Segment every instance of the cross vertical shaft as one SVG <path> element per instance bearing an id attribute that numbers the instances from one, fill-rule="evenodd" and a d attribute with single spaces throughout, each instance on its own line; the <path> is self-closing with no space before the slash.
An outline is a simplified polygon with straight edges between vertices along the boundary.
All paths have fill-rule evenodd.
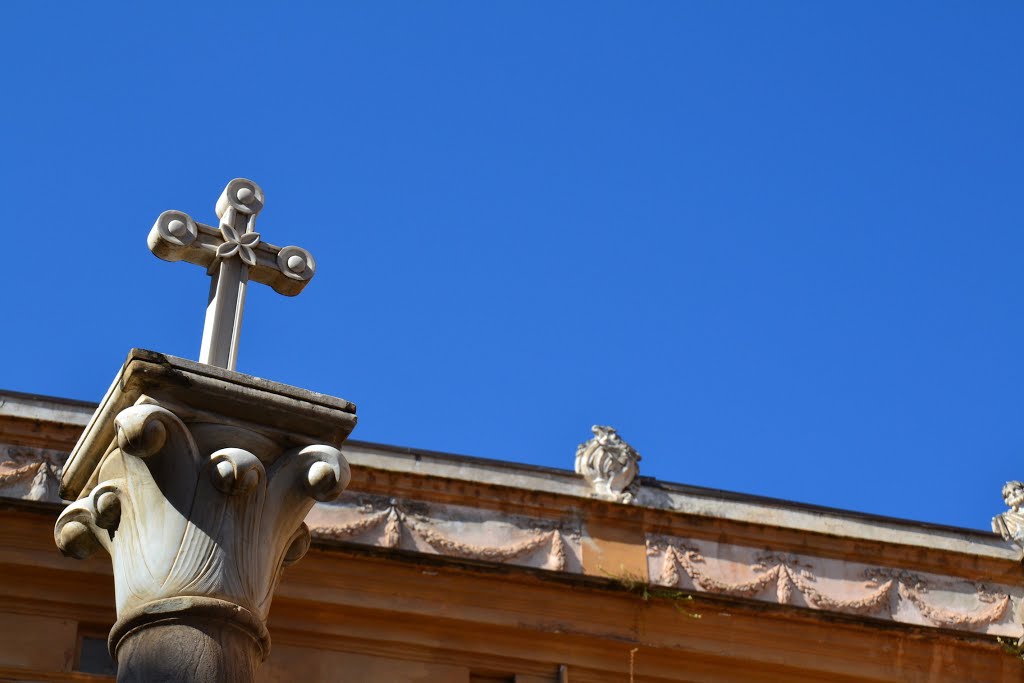
<path id="1" fill-rule="evenodd" d="M 212 275 L 208 304 L 202 339 L 199 361 L 203 363 L 233 370 L 237 368 L 237 354 L 248 279 L 248 266 L 237 260 L 221 261 Z"/>
<path id="2" fill-rule="evenodd" d="M 240 258 L 220 258 L 211 267 L 211 284 L 200 353 L 200 362 L 233 370 L 237 367 L 238 348 L 247 287 L 249 266 L 239 254 Z M 221 219 L 221 225 L 230 227 L 243 239 L 248 235 L 254 234 L 256 211 L 248 215 L 229 205 L 221 215 L 221 202 L 218 202 L 218 215 Z M 240 190 L 243 196 L 251 200 L 255 199 L 255 194 L 247 194 Z"/>

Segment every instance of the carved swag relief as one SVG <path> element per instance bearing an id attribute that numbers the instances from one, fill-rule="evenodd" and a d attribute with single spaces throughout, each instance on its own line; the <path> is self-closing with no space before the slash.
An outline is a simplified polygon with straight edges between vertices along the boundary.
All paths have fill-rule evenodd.
<path id="1" fill-rule="evenodd" d="M 731 546 L 726 551 L 727 558 L 709 555 L 698 542 L 669 537 L 653 536 L 648 539 L 649 572 L 653 583 L 711 593 L 756 599 L 788 605 L 871 616 L 909 623 L 948 627 L 1014 636 L 1020 635 L 1020 627 L 1013 619 L 1011 588 L 1001 587 L 994 591 L 984 585 L 948 577 L 924 576 L 902 570 L 845 563 Z"/>
<path id="2" fill-rule="evenodd" d="M 558 524 L 503 515 L 492 518 L 478 510 L 447 505 L 442 506 L 378 496 L 346 494 L 337 504 L 315 506 L 307 520 L 316 538 L 347 541 L 387 548 L 397 548 L 466 559 L 534 567 L 558 571 L 580 572 L 580 530 L 563 530 Z"/>

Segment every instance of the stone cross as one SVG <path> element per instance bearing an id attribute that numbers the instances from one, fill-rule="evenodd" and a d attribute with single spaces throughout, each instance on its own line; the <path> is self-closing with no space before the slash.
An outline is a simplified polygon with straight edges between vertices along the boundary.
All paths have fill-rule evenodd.
<path id="1" fill-rule="evenodd" d="M 205 267 L 212 278 L 199 361 L 203 363 L 232 370 L 236 369 L 240 330 L 248 279 L 271 286 L 277 292 L 287 296 L 296 296 L 314 275 L 315 261 L 309 252 L 297 246 L 278 247 L 263 241 L 255 229 L 256 218 L 264 204 L 264 192 L 255 182 L 241 178 L 230 181 L 216 203 L 216 213 L 220 221 L 218 228 L 197 222 L 181 211 L 166 211 L 159 216 L 148 236 L 148 246 L 155 255 L 167 261 L 184 261 Z"/>

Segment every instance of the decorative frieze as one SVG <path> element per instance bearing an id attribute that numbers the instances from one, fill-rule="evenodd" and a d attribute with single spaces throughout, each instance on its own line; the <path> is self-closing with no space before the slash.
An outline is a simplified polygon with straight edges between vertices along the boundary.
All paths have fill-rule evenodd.
<path id="1" fill-rule="evenodd" d="M 857 615 L 905 623 L 1017 636 L 1022 632 L 1017 611 L 1024 602 L 1024 590 L 1019 586 L 982 584 L 943 573 L 914 572 L 853 561 L 794 554 L 678 536 L 649 536 L 647 540 L 648 570 L 651 583 L 692 591 L 734 596 L 792 606 Z M 583 546 L 590 542 L 584 521 L 574 515 L 560 519 L 544 519 L 474 506 L 346 491 L 334 502 L 314 504 L 305 519 L 312 537 L 439 556 L 581 574 Z M 65 456 L 59 451 L 4 445 L 0 447 L 0 496 L 35 500 L 53 500 L 56 473 Z M 229 501 L 249 500 L 248 484 L 271 478 L 271 469 L 248 469 L 248 458 L 229 449 L 217 455 L 210 481 L 200 493 L 207 508 L 220 496 Z M 99 528 L 118 515 L 118 525 L 125 524 L 125 505 L 111 488 L 98 486 L 74 510 L 85 507 L 93 517 L 85 521 Z M 304 542 L 300 542 L 288 557 L 297 556 Z"/>
<path id="2" fill-rule="evenodd" d="M 436 504 L 361 494 L 346 493 L 336 503 L 316 505 L 307 518 L 313 537 L 329 540 L 340 540 L 386 548 L 395 548 L 451 557 L 577 573 L 581 572 L 581 530 L 571 524 L 534 519 L 462 506 Z"/>
<path id="3" fill-rule="evenodd" d="M 946 627 L 1016 637 L 1021 635 L 1021 626 L 1015 615 L 1024 598 L 1024 588 L 1017 586 L 991 586 L 954 577 L 912 572 L 848 561 L 781 553 L 756 548 L 663 536 L 648 536 L 647 546 L 649 575 L 652 583 L 692 591 L 734 596 L 799 607 L 860 615 L 912 624 Z"/>

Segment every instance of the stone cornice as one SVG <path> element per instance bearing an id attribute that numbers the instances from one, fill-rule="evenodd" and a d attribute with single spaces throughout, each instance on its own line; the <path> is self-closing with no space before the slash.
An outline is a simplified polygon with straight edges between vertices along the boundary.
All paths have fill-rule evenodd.
<path id="1" fill-rule="evenodd" d="M 85 427 L 97 406 L 90 402 L 56 398 L 18 392 L 0 391 L 0 418 L 18 418 L 35 421 L 72 426 Z"/>
<path id="2" fill-rule="evenodd" d="M 592 500 L 587 482 L 571 471 L 348 440 L 345 451 L 348 461 L 357 468 L 356 483 L 363 477 L 358 471 L 373 471 L 393 478 L 421 478 L 438 482 L 438 487 L 450 489 L 444 498 L 472 503 L 479 496 L 460 494 L 458 483 L 509 494 L 520 491 L 532 498 L 547 494 L 536 506 L 557 515 L 550 502 L 560 499 L 563 507 L 586 505 L 593 515 L 603 513 L 612 518 L 630 518 L 641 510 L 656 524 L 675 526 L 678 515 L 790 531 L 852 541 L 867 541 L 970 555 L 995 561 L 1018 562 L 1020 553 L 993 533 L 917 522 L 664 482 L 643 476 L 637 502 L 627 506 L 611 502 Z M 20 395 L 0 392 L 0 433 L 8 448 L 22 444 L 16 437 L 22 425 L 46 421 L 45 427 L 79 428 L 87 407 L 71 412 L 62 423 L 53 419 L 63 414 L 59 405 L 49 405 L 44 397 L 31 397 L 31 401 L 17 399 Z M 494 503 L 507 506 L 511 498 L 497 492 Z M 53 455 L 66 441 L 45 450 Z M 0 466 L 0 480 L 5 472 Z"/>
<path id="3" fill-rule="evenodd" d="M 635 506 L 646 509 L 813 532 L 835 537 L 872 540 L 975 554 L 1002 560 L 1018 560 L 1014 549 L 990 532 L 887 517 L 744 494 L 659 481 L 650 477 L 641 477 L 641 491 Z M 353 465 L 378 471 L 419 476 L 551 494 L 561 497 L 590 499 L 590 486 L 572 471 L 489 459 L 379 444 L 351 439 L 346 442 L 346 457 Z M 0 391 L 0 427 L 21 420 L 38 420 L 71 427 L 84 425 L 94 410 L 86 403 L 68 409 L 65 420 L 53 419 L 63 414 L 60 399 Z M 329 398 L 310 391 L 313 396 Z"/>
<path id="4" fill-rule="evenodd" d="M 662 482 L 643 476 L 636 503 L 626 506 L 611 502 L 592 500 L 589 487 L 580 476 L 568 471 L 462 456 L 386 446 L 351 440 L 346 445 L 346 456 L 354 467 L 496 487 L 549 494 L 562 498 L 582 498 L 595 508 L 604 508 L 611 517 L 631 516 L 634 507 L 674 515 L 679 514 L 789 530 L 857 541 L 872 541 L 979 556 L 1001 561 L 1018 561 L 1021 555 L 994 533 L 904 520 L 716 490 Z"/>

